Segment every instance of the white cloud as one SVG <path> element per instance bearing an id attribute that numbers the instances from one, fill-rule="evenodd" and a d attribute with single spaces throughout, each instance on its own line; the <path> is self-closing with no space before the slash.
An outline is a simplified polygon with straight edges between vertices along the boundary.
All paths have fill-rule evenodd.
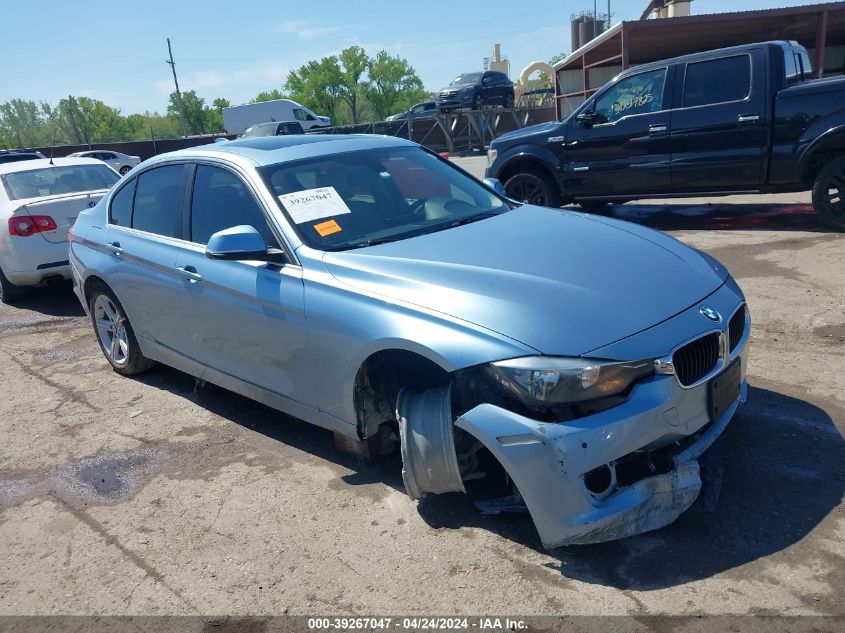
<path id="1" fill-rule="evenodd" d="M 277 32 L 295 35 L 300 39 L 305 40 L 311 40 L 320 38 L 340 31 L 342 27 L 332 26 L 316 26 L 305 21 L 287 20 L 276 24 L 274 30 Z"/>

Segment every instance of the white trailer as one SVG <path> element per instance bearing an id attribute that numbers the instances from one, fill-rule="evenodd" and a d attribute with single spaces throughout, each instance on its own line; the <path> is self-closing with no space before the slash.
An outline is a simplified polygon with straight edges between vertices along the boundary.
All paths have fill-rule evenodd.
<path id="1" fill-rule="evenodd" d="M 225 130 L 227 134 L 239 134 L 251 125 L 273 121 L 298 121 L 304 130 L 316 127 L 331 127 L 331 119 L 314 113 L 309 109 L 294 101 L 286 99 L 268 101 L 227 107 L 222 110 Z"/>

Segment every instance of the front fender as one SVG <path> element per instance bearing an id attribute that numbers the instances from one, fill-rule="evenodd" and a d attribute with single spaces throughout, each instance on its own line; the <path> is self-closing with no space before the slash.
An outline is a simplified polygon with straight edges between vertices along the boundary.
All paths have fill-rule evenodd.
<path id="1" fill-rule="evenodd" d="M 320 411 L 350 423 L 355 424 L 354 388 L 357 372 L 366 359 L 379 351 L 401 350 L 415 353 L 430 360 L 448 372 L 491 361 L 538 353 L 534 349 L 512 339 L 478 326 L 419 308 L 347 288 L 336 281 L 329 273 L 312 271 L 305 276 L 305 306 L 308 322 L 310 369 L 315 390 L 315 404 Z"/>
<path id="2" fill-rule="evenodd" d="M 514 165 L 521 161 L 527 162 L 532 161 L 543 164 L 556 179 L 561 167 L 559 157 L 547 148 L 539 145 L 528 143 L 523 143 L 506 149 L 499 154 L 495 162 L 487 170 L 487 177 L 499 178 L 502 173 L 509 167 Z"/>

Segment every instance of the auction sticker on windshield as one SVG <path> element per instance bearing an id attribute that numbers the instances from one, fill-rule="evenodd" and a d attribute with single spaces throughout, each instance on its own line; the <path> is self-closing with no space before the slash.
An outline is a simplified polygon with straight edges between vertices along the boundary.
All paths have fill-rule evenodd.
<path id="1" fill-rule="evenodd" d="M 331 186 L 305 190 L 293 193 L 279 195 L 278 197 L 295 223 L 300 224 L 334 216 L 351 213 L 351 211 L 335 189 Z"/>

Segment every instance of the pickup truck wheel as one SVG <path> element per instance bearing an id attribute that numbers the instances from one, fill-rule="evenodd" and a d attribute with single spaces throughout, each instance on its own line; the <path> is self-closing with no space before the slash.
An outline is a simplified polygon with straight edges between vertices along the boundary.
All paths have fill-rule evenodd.
<path id="1" fill-rule="evenodd" d="M 828 225 L 840 231 L 845 231 L 845 157 L 839 157 L 828 164 L 818 175 L 812 193 L 813 205 L 819 217 Z"/>
<path id="2" fill-rule="evenodd" d="M 156 363 L 143 355 L 128 319 L 120 303 L 110 288 L 102 284 L 97 284 L 92 291 L 89 304 L 90 315 L 98 342 L 104 355 L 116 373 L 127 376 L 137 374 L 152 368 Z"/>
<path id="3" fill-rule="evenodd" d="M 30 288 L 13 285 L 8 279 L 0 268 L 0 302 L 7 304 L 12 304 L 24 298 L 28 292 Z"/>
<path id="4" fill-rule="evenodd" d="M 508 179 L 504 185 L 506 194 L 511 199 L 540 206 L 555 207 L 561 207 L 561 197 L 556 185 L 548 175 L 538 171 L 526 171 L 514 175 Z"/>

